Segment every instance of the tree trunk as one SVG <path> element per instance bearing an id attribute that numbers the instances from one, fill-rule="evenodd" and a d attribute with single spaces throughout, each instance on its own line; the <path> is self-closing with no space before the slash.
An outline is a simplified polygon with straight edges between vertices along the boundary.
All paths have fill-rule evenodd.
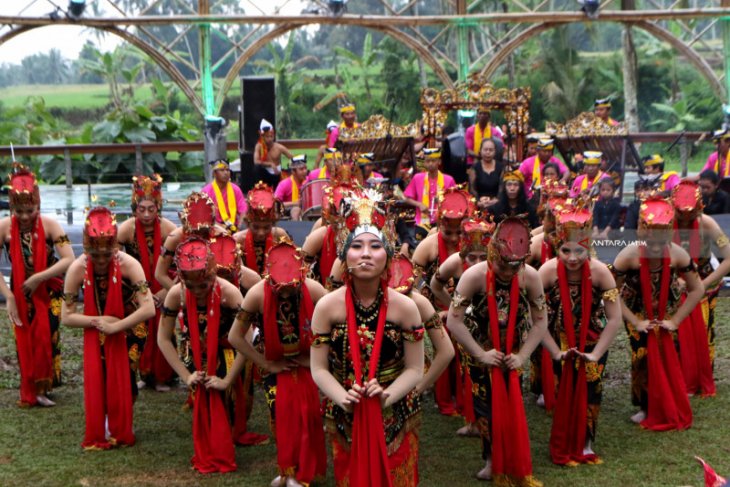
<path id="1" fill-rule="evenodd" d="M 623 71 L 625 122 L 630 133 L 637 133 L 640 129 L 638 112 L 637 89 L 637 74 L 638 70 L 637 61 L 637 57 L 632 34 L 630 24 L 623 24 L 622 40 L 623 60 Z M 622 10 L 635 10 L 635 0 L 622 0 L 621 4 Z"/>

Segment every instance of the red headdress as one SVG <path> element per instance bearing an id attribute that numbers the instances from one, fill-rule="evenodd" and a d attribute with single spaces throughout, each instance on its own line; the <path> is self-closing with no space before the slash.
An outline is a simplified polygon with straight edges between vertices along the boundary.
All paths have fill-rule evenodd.
<path id="1" fill-rule="evenodd" d="M 217 275 L 235 284 L 238 284 L 238 276 L 241 266 L 241 256 L 242 254 L 239 243 L 230 235 L 220 235 L 210 239 L 209 246 L 215 262 L 215 270 Z"/>
<path id="2" fill-rule="evenodd" d="M 159 210 L 162 208 L 162 179 L 160 175 L 155 173 L 151 177 L 145 176 L 134 176 L 132 179 L 133 183 L 132 202 L 132 209 L 135 210 L 139 202 L 144 199 L 149 199 L 153 201 Z"/>
<path id="3" fill-rule="evenodd" d="M 495 222 L 482 220 L 466 219 L 462 223 L 461 243 L 459 253 L 463 259 L 471 252 L 482 251 L 487 252 L 488 245 L 496 227 Z"/>
<path id="4" fill-rule="evenodd" d="M 658 195 L 650 195 L 641 203 L 640 208 L 638 226 L 645 229 L 671 229 L 673 225 L 675 213 L 674 208 L 668 200 Z"/>
<path id="5" fill-rule="evenodd" d="M 489 262 L 499 261 L 505 264 L 515 267 L 522 265 L 530 253 L 530 229 L 525 219 L 520 217 L 508 217 L 498 224 L 490 242 L 488 248 L 488 258 Z"/>
<path id="6" fill-rule="evenodd" d="M 270 249 L 266 262 L 266 269 L 265 278 L 275 291 L 288 287 L 298 287 L 304 282 L 306 275 L 306 267 L 303 262 L 300 251 L 288 237 L 283 237 Z"/>
<path id="7" fill-rule="evenodd" d="M 698 184 L 691 181 L 683 180 L 678 185 L 673 188 L 672 195 L 672 200 L 675 211 L 684 214 L 690 214 L 697 215 L 702 211 L 703 205 L 701 191 Z"/>
<path id="8" fill-rule="evenodd" d="M 278 220 L 281 214 L 281 203 L 276 197 L 271 187 L 260 180 L 247 194 L 248 212 L 245 219 L 249 222 L 255 221 L 262 222 L 274 222 Z"/>
<path id="9" fill-rule="evenodd" d="M 175 253 L 175 261 L 178 273 L 182 274 L 185 279 L 196 280 L 203 280 L 211 275 L 215 273 L 215 261 L 208 242 L 200 237 L 192 236 L 180 243 Z"/>
<path id="10" fill-rule="evenodd" d="M 96 207 L 90 210 L 85 221 L 83 236 L 83 245 L 85 251 L 95 250 L 98 251 L 112 251 L 117 249 L 117 229 L 115 217 L 110 210 L 104 207 Z"/>
<path id="11" fill-rule="evenodd" d="M 456 186 L 446 190 L 439 195 L 439 202 L 437 214 L 437 220 L 441 223 L 451 226 L 460 226 L 463 219 L 471 217 L 475 211 L 475 201 L 472 195 L 461 186 Z"/>
<path id="12" fill-rule="evenodd" d="M 325 222 L 330 224 L 335 223 L 340 215 L 340 211 L 343 199 L 351 195 L 357 195 L 361 194 L 359 188 L 355 188 L 349 183 L 336 183 L 324 188 L 324 203 L 322 209 L 322 217 Z"/>
<path id="13" fill-rule="evenodd" d="M 344 261 L 348 250 L 353 240 L 363 233 L 370 233 L 377 236 L 383 243 L 389 255 L 393 254 L 394 233 L 392 220 L 388 220 L 386 204 L 382 201 L 380 193 L 373 190 L 363 190 L 362 192 L 352 193 L 344 199 L 342 205 L 344 224 L 341 230 L 340 242 L 344 242 L 340 250 L 340 259 Z"/>
<path id="14" fill-rule="evenodd" d="M 393 289 L 402 294 L 408 294 L 412 290 L 415 280 L 417 274 L 410 259 L 402 254 L 399 253 L 394 255 L 390 265 L 390 275 L 388 283 L 388 287 Z"/>
<path id="15" fill-rule="evenodd" d="M 587 204 L 583 204 L 583 199 L 575 204 L 568 204 L 557 213 L 556 223 L 555 238 L 554 244 L 557 246 L 569 241 L 576 242 L 589 248 L 591 244 L 593 217 L 592 211 Z"/>
<path id="16" fill-rule="evenodd" d="M 179 215 L 185 232 L 193 232 L 212 227 L 215 221 L 215 206 L 213 201 L 207 194 L 200 192 L 192 192 L 183 203 L 183 208 Z"/>
<path id="17" fill-rule="evenodd" d="M 35 176 L 31 170 L 24 166 L 19 164 L 14 165 L 15 171 L 10 175 L 9 188 L 9 203 L 12 208 L 18 205 L 40 205 L 40 197 L 39 190 Z"/>
<path id="18" fill-rule="evenodd" d="M 538 215 L 541 219 L 545 217 L 546 212 L 549 211 L 549 201 L 553 198 L 567 199 L 569 195 L 569 186 L 562 181 L 556 179 L 548 178 L 543 181 L 540 196 L 540 200 L 537 211 Z"/>

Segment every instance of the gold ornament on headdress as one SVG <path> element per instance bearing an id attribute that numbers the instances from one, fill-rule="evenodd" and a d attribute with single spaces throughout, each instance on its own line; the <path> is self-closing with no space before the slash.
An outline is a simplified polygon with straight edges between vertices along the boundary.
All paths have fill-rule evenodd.
<path id="1" fill-rule="evenodd" d="M 30 169 L 23 165 L 18 163 L 13 163 L 13 173 L 9 175 L 9 186 L 8 197 L 11 208 L 21 205 L 27 205 L 40 206 L 40 199 L 39 188 L 34 174 Z"/>
<path id="2" fill-rule="evenodd" d="M 135 208 L 142 199 L 151 199 L 156 205 L 158 209 L 161 209 L 162 203 L 162 193 L 161 189 L 163 180 L 159 174 L 155 173 L 151 177 L 145 176 L 133 176 L 132 208 Z"/>

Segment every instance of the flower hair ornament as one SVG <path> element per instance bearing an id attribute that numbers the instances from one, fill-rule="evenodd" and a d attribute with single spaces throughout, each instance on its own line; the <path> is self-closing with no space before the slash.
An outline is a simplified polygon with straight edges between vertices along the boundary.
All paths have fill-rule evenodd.
<path id="1" fill-rule="evenodd" d="M 118 245 L 117 238 L 117 227 L 115 217 L 108 208 L 102 207 L 95 207 L 90 210 L 85 220 L 83 234 L 83 246 L 85 251 L 91 251 L 104 252 L 117 250 Z"/>
<path id="2" fill-rule="evenodd" d="M 182 210 L 179 215 L 185 233 L 196 232 L 203 230 L 207 230 L 214 225 L 215 219 L 215 206 L 213 201 L 207 194 L 200 192 L 193 192 L 184 200 Z"/>
<path id="3" fill-rule="evenodd" d="M 158 210 L 161 210 L 162 206 L 162 183 L 163 181 L 160 175 L 155 173 L 151 176 L 132 176 L 133 186 L 131 206 L 134 211 L 141 200 L 148 199 L 154 202 Z"/>
<path id="4" fill-rule="evenodd" d="M 22 164 L 13 163 L 13 173 L 9 175 L 9 186 L 8 197 L 11 208 L 20 205 L 31 205 L 40 206 L 40 199 L 39 188 L 34 174 L 31 170 Z"/>
<path id="5" fill-rule="evenodd" d="M 249 222 L 275 222 L 281 217 L 282 205 L 279 199 L 274 194 L 272 188 L 260 180 L 252 189 L 248 191 L 247 196 L 248 212 L 245 219 Z"/>

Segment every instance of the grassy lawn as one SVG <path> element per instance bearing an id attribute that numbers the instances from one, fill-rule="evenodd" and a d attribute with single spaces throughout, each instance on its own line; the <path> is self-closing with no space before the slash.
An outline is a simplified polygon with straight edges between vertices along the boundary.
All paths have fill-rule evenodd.
<path id="1" fill-rule="evenodd" d="M 110 101 L 108 84 L 84 84 L 64 85 L 23 85 L 7 87 L 0 89 L 0 98 L 5 106 L 10 107 L 23 106 L 29 96 L 39 96 L 44 98 L 47 107 L 90 109 L 105 107 Z M 146 100 L 152 97 L 150 85 L 145 84 L 135 86 L 135 100 Z"/>
<path id="2" fill-rule="evenodd" d="M 274 444 L 237 449 L 238 471 L 232 474 L 201 476 L 190 469 L 189 460 L 192 455 L 191 422 L 190 413 L 181 409 L 185 394 L 181 388 L 165 394 L 143 390 L 135 406 L 136 446 L 116 451 L 83 453 L 80 447 L 84 426 L 80 352 L 81 344 L 80 333 L 66 329 L 63 336 L 65 385 L 53 394 L 59 406 L 48 409 L 19 409 L 14 405 L 17 398 L 17 379 L 14 344 L 4 312 L 0 326 L 0 435 L 0 484 L 7 487 L 32 485 L 55 486 L 167 486 L 171 485 L 230 486 L 265 486 L 276 474 Z M 686 432 L 655 433 L 644 431 L 629 422 L 628 418 L 634 411 L 629 401 L 628 378 L 628 353 L 625 335 L 621 334 L 612 347 L 596 449 L 605 461 L 603 465 L 566 468 L 551 465 L 548 456 L 549 418 L 528 399 L 526 408 L 530 427 L 535 475 L 549 486 L 703 486 L 701 467 L 692 459 L 694 455 L 702 456 L 722 474 L 730 477 L 730 445 L 727 425 L 730 420 L 730 341 L 723 325 L 730 317 L 730 299 L 722 298 L 718 307 L 718 358 L 716 368 L 718 395 L 712 399 L 692 399 L 694 426 Z M 453 433 L 462 424 L 460 419 L 438 416 L 431 398 L 426 398 L 421 436 L 421 485 L 438 487 L 449 485 L 491 485 L 475 481 L 473 475 L 481 466 L 478 440 L 457 438 Z M 257 390 L 251 429 L 260 433 L 268 430 L 268 418 L 261 391 Z M 330 473 L 327 485 L 333 485 Z"/>

